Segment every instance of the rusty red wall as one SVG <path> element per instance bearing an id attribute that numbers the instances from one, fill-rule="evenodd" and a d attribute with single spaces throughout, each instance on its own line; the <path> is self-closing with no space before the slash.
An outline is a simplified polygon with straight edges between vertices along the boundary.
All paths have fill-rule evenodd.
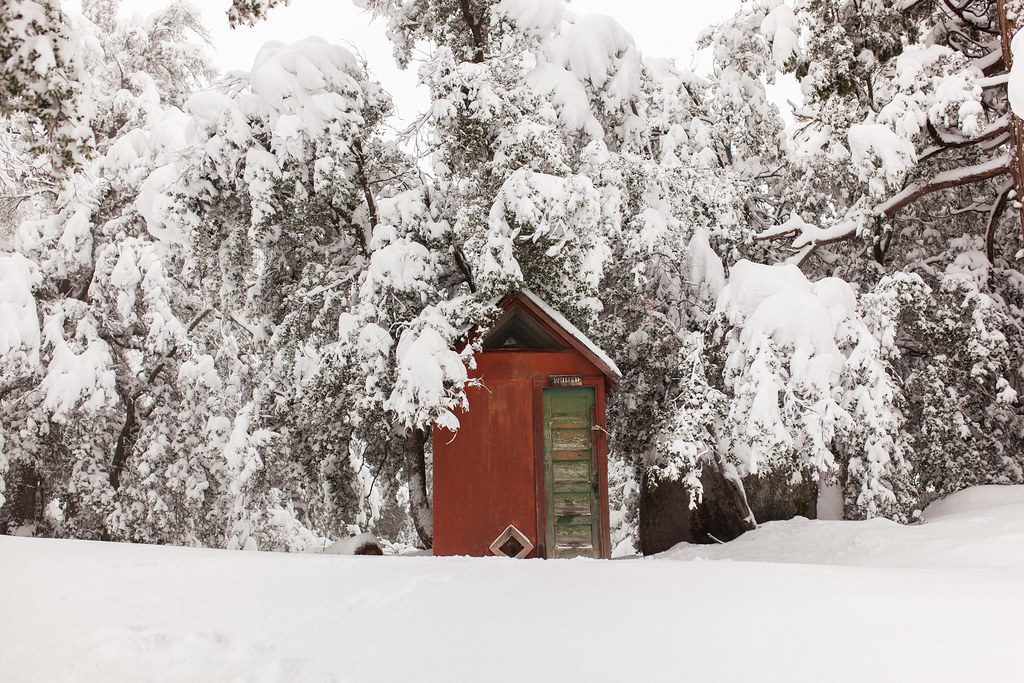
<path id="1" fill-rule="evenodd" d="M 570 374 L 587 376 L 600 375 L 600 371 L 578 352 L 568 349 L 562 351 L 497 350 L 483 352 L 477 356 L 478 367 L 472 376 L 481 378 L 485 386 L 468 390 L 470 411 L 459 415 L 461 427 L 454 439 L 451 432 L 435 428 L 433 439 L 434 555 L 490 555 L 489 546 L 508 524 L 513 524 L 537 546 L 537 526 L 533 378 Z"/>

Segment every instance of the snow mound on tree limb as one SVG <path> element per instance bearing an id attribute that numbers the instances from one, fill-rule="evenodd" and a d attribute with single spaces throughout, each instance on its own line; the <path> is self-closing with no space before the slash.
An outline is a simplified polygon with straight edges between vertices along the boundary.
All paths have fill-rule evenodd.
<path id="1" fill-rule="evenodd" d="M 1013 112 L 1019 117 L 1024 117 L 1024 31 L 1020 31 L 1014 37 L 1011 44 L 1011 48 L 1013 55 L 1013 61 L 1007 85 L 1008 98 Z"/>
<path id="2" fill-rule="evenodd" d="M 612 75 L 616 57 L 635 50 L 633 38 L 625 29 L 609 16 L 596 14 L 579 17 L 570 28 L 550 47 L 549 57 L 567 68 L 583 80 L 587 80 L 597 88 L 604 87 Z"/>
<path id="3" fill-rule="evenodd" d="M 64 307 L 59 307 L 47 316 L 43 328 L 44 343 L 52 348 L 52 358 L 47 368 L 47 372 L 40 385 L 45 397 L 44 404 L 58 423 L 69 419 L 73 410 L 90 413 L 112 404 L 117 400 L 113 362 L 109 345 L 99 337 L 94 320 L 84 316 L 75 323 L 80 314 L 78 304 L 69 304 Z M 74 325 L 74 337 L 69 340 L 64 338 L 64 327 L 69 324 Z"/>
<path id="4" fill-rule="evenodd" d="M 500 0 L 493 9 L 494 13 L 505 16 L 527 35 L 542 37 L 550 36 L 558 27 L 565 17 L 565 6 L 561 0 Z"/>
<path id="5" fill-rule="evenodd" d="M 880 197 L 886 194 L 890 188 L 900 187 L 907 173 L 916 164 L 916 153 L 912 141 L 901 137 L 884 124 L 868 122 L 867 123 L 849 126 L 848 139 L 853 162 L 862 181 L 867 182 L 872 195 Z"/>
<path id="6" fill-rule="evenodd" d="M 465 397 L 461 390 L 468 380 L 466 367 L 460 354 L 452 349 L 458 330 L 450 325 L 436 309 L 426 309 L 416 324 L 403 332 L 396 347 L 397 373 L 395 387 L 384 405 L 386 409 L 394 411 L 400 424 L 408 428 L 422 427 L 432 422 L 441 428 L 456 432 L 460 424 L 453 410 L 466 408 Z"/>
<path id="7" fill-rule="evenodd" d="M 547 44 L 545 54 L 548 60 L 563 67 L 600 93 L 600 97 L 614 109 L 637 96 L 641 80 L 641 60 L 631 35 L 613 19 L 605 15 L 592 14 L 579 17 L 559 36 Z"/>
<path id="8" fill-rule="evenodd" d="M 725 287 L 726 281 L 724 267 L 720 258 L 710 245 L 707 229 L 697 227 L 688 244 L 690 273 L 691 280 L 696 283 L 701 283 L 707 287 L 714 296 L 718 296 Z"/>
<path id="9" fill-rule="evenodd" d="M 145 220 L 148 232 L 157 240 L 174 244 L 188 245 L 188 239 L 169 217 L 175 209 L 175 199 L 169 190 L 181 175 L 181 170 L 174 164 L 167 164 L 154 170 L 142 184 L 135 205 L 139 213 Z"/>
<path id="10" fill-rule="evenodd" d="M 16 366 L 35 367 L 39 362 L 40 332 L 36 305 L 31 288 L 40 283 L 39 269 L 35 264 L 19 254 L 0 254 L 0 367 L 6 372 Z"/>
<path id="11" fill-rule="evenodd" d="M 743 326 L 743 334 L 748 338 L 756 334 L 764 334 L 795 350 L 806 349 L 809 354 L 820 356 L 838 356 L 835 362 L 842 363 L 842 356 L 836 345 L 836 331 L 839 324 L 856 310 L 856 297 L 848 284 L 837 278 L 826 278 L 814 283 L 809 282 L 797 266 L 791 264 L 767 266 L 743 260 L 733 266 L 729 281 L 719 298 L 719 309 L 725 312 L 731 323 Z"/>
<path id="12" fill-rule="evenodd" d="M 568 70 L 556 64 L 547 63 L 539 65 L 527 74 L 526 81 L 535 92 L 548 98 L 555 107 L 560 122 L 571 129 L 583 131 L 595 139 L 601 139 L 604 135 L 603 129 L 595 117 L 591 108 L 589 97 L 582 83 Z"/>
<path id="13" fill-rule="evenodd" d="M 298 115 L 303 127 L 311 129 L 326 127 L 338 118 L 336 110 L 345 111 L 351 106 L 345 99 L 360 100 L 362 89 L 351 74 L 359 72 L 359 66 L 351 52 L 340 46 L 331 44 L 318 37 L 310 37 L 290 45 L 274 41 L 266 43 L 257 54 L 250 78 L 253 92 L 268 107 L 284 109 L 281 103 L 286 103 Z"/>
<path id="14" fill-rule="evenodd" d="M 780 0 L 777 5 L 770 11 L 761 23 L 761 31 L 771 43 L 773 56 L 777 68 L 782 69 L 791 58 L 800 56 L 799 41 L 799 27 L 793 10 Z"/>

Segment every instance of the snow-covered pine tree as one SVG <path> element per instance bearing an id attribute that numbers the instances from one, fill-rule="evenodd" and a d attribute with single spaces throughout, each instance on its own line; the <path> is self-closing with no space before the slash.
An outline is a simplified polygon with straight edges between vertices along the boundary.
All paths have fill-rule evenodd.
<path id="1" fill-rule="evenodd" d="M 16 0 L 0 5 L 0 95 L 0 116 L 7 117 L 16 125 L 21 144 L 42 163 L 43 168 L 33 169 L 35 173 L 52 179 L 82 163 L 89 154 L 94 139 L 89 124 L 92 106 L 83 46 L 78 42 L 73 18 L 63 10 L 58 0 Z"/>
<path id="2" fill-rule="evenodd" d="M 768 76 L 789 72 L 799 79 L 805 102 L 795 110 L 796 128 L 779 192 L 757 239 L 792 238 L 793 256 L 812 277 L 830 274 L 858 283 L 868 310 L 895 297 L 907 304 L 889 337 L 878 337 L 884 347 L 894 338 L 890 359 L 905 400 L 903 415 L 921 503 L 968 484 L 962 473 L 970 469 L 979 482 L 1020 482 L 1022 463 L 1017 457 L 1022 411 L 1015 401 L 1024 355 L 1019 260 L 1021 225 L 1012 176 L 1020 168 L 1015 139 L 1017 120 L 1009 110 L 1006 87 L 1007 56 L 1000 3 L 985 1 L 963 3 L 806 1 L 788 4 L 774 1 L 748 3 L 722 31 L 739 31 L 769 50 L 774 59 Z M 986 371 L 977 370 L 982 355 L 991 358 Z M 982 438 L 954 438 L 953 433 L 986 435 Z M 964 357 L 972 348 L 981 356 Z"/>
<path id="3" fill-rule="evenodd" d="M 187 11 L 177 7 L 132 24 L 117 23 L 114 4 L 85 2 L 83 8 L 104 30 L 85 17 L 61 14 L 68 44 L 76 46 L 80 68 L 92 74 L 78 111 L 90 113 L 81 122 L 97 155 L 67 166 L 65 146 L 54 147 L 51 167 L 70 171 L 50 185 L 56 198 L 33 220 L 22 221 L 12 242 L 16 252 L 6 257 L 24 265 L 8 272 L 14 292 L 32 292 L 32 302 L 21 300 L 20 335 L 7 351 L 27 350 L 32 363 L 20 366 L 17 376 L 3 387 L 4 456 L 22 484 L 18 511 L 12 517 L 31 521 L 45 517 L 53 532 L 89 536 L 104 535 L 127 445 L 136 436 L 134 418 L 139 384 L 152 383 L 177 348 L 182 289 L 169 278 L 167 264 L 173 257 L 121 217 L 132 205 L 138 185 L 147 172 L 146 134 L 139 126 L 156 122 L 165 114 L 164 105 L 181 90 L 159 91 L 154 83 L 168 74 L 192 74 L 194 83 L 205 77 L 205 67 L 194 47 L 180 48 L 178 44 L 202 36 L 197 21 Z M 23 111 L 8 119 L 8 125 L 33 126 L 33 112 Z M 189 81 L 175 79 L 177 88 L 189 88 Z"/>
<path id="4" fill-rule="evenodd" d="M 820 172 L 822 164 L 832 163 L 858 182 L 844 184 L 838 173 L 825 174 L 817 188 L 802 186 L 793 194 L 807 198 L 826 193 L 831 202 L 790 206 L 761 238 L 792 236 L 801 262 L 817 250 L 845 240 L 860 240 L 868 246 L 871 258 L 883 264 L 915 241 L 894 228 L 893 222 L 906 212 L 915 213 L 934 193 L 943 192 L 946 205 L 969 206 L 990 196 L 985 216 L 971 215 L 973 225 L 988 219 L 988 229 L 982 232 L 990 243 L 997 239 L 996 227 L 1006 205 L 1004 196 L 1011 169 L 1010 115 L 1006 96 L 1003 58 L 995 2 L 982 1 L 953 9 L 941 3 L 849 2 L 845 0 L 813 0 L 792 5 L 774 0 L 747 3 L 731 24 L 766 44 L 774 58 L 772 73 L 791 73 L 799 80 L 805 103 L 795 111 L 797 127 L 791 158 Z M 784 221 L 793 209 L 804 223 Z M 952 213 L 960 228 L 966 219 Z"/>
<path id="5" fill-rule="evenodd" d="M 370 323 L 384 307 L 369 305 L 408 291 L 415 310 L 399 307 L 393 318 L 418 314 L 425 307 L 417 282 L 435 280 L 428 262 L 418 275 L 403 268 L 416 249 L 369 254 L 380 216 L 396 224 L 411 200 L 377 204 L 376 194 L 399 194 L 416 180 L 403 156 L 374 138 L 389 101 L 349 51 L 316 40 L 264 49 L 251 74 L 220 81 L 216 89 L 192 93 L 210 74 L 191 39 L 203 35 L 193 14 L 179 6 L 127 25 L 116 20 L 116 3 L 87 1 L 81 31 L 92 36 L 96 113 L 92 122 L 99 155 L 67 182 L 50 218 L 21 225 L 11 259 L 11 312 L 25 326 L 4 352 L 19 374 L 5 391 L 4 458 L 31 487 L 30 521 L 46 508 L 49 533 L 235 547 L 302 548 L 317 540 L 312 532 L 343 533 L 374 524 L 389 495 L 395 508 L 396 487 L 365 459 L 367 436 L 393 441 L 389 422 L 377 421 L 391 376 L 362 362 L 380 354 L 394 368 L 393 351 Z M 341 311 L 367 315 L 353 336 Z M 338 383 L 331 367 L 346 367 L 346 382 Z M 376 235 L 382 248 L 395 229 Z"/>

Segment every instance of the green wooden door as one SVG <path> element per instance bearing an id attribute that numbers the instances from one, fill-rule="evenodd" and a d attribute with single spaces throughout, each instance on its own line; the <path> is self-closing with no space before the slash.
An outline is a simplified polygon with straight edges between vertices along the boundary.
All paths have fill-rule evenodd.
<path id="1" fill-rule="evenodd" d="M 594 387 L 542 389 L 545 481 L 546 549 L 548 558 L 583 556 L 600 557 L 600 514 L 597 472 L 595 466 L 592 429 L 595 404 Z"/>

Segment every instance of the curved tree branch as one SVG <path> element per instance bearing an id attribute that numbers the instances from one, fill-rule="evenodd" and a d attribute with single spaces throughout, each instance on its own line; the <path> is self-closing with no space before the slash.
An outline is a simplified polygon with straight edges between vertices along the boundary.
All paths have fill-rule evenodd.
<path id="1" fill-rule="evenodd" d="M 362 227 L 355 223 L 354 227 L 363 255 L 368 257 L 369 253 L 368 238 L 372 238 L 372 232 L 379 222 L 377 207 L 366 171 L 366 159 L 361 142 L 358 138 L 352 142 L 352 148 L 356 161 L 356 180 L 363 192 L 370 220 L 370 236 L 366 235 Z"/>
<path id="2" fill-rule="evenodd" d="M 1003 212 L 1007 203 L 1010 194 L 1014 187 L 1012 182 L 1004 185 L 1000 191 L 998 196 L 990 211 L 988 221 L 986 233 L 986 254 L 990 263 L 994 264 L 994 240 L 995 232 L 999 219 Z"/>
<path id="3" fill-rule="evenodd" d="M 928 195 L 943 190 L 967 185 L 987 179 L 1010 173 L 1010 157 L 1001 156 L 978 165 L 960 169 L 954 169 L 937 174 L 928 182 L 913 183 L 886 201 L 873 207 L 872 212 L 879 219 L 891 217 L 907 206 Z M 851 217 L 843 222 L 826 229 L 819 228 L 794 219 L 754 237 L 760 242 L 791 236 L 794 240 L 793 247 L 802 250 L 789 260 L 801 264 L 810 256 L 814 247 L 846 241 L 856 236 L 861 223 Z M 880 253 L 876 249 L 875 258 L 884 257 L 884 247 Z"/>
<path id="4" fill-rule="evenodd" d="M 926 183 L 913 183 L 896 195 L 875 207 L 875 211 L 880 215 L 889 218 L 910 204 L 925 196 L 942 190 L 966 185 L 983 180 L 1010 173 L 1010 157 L 1002 156 L 974 166 L 946 171 L 939 173 Z"/>

